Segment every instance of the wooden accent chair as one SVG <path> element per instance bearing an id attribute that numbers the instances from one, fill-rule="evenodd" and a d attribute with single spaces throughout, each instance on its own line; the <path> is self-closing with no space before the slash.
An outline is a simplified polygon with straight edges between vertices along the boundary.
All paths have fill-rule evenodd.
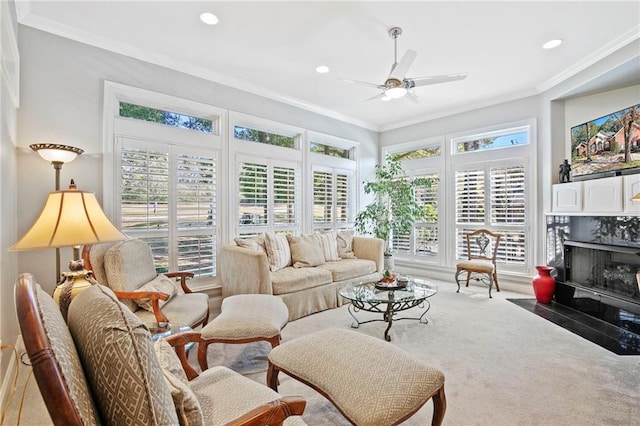
<path id="1" fill-rule="evenodd" d="M 468 260 L 457 263 L 456 268 L 455 279 L 458 287 L 457 292 L 460 292 L 460 286 L 459 275 L 466 272 L 466 287 L 468 287 L 470 279 L 473 273 L 475 279 L 489 285 L 489 297 L 491 298 L 491 292 L 494 282 L 497 291 L 500 291 L 497 274 L 496 259 L 501 238 L 501 235 L 492 232 L 486 229 L 480 229 L 475 231 L 465 234 L 465 238 Z"/>
<path id="2" fill-rule="evenodd" d="M 177 424 L 179 415 L 182 419 L 197 415 L 207 424 L 250 425 L 281 425 L 286 418 L 286 425 L 305 425 L 299 416 L 303 413 L 306 402 L 301 397 L 282 397 L 274 391 L 224 367 L 214 367 L 199 375 L 186 363 L 185 344 L 200 341 L 196 332 L 174 335 L 159 343 L 174 346 L 178 356 L 170 350 L 188 378 L 181 379 L 167 374 L 175 371 L 172 365 L 168 371 L 163 363 L 167 353 L 158 352 L 158 343 L 154 344 L 148 329 L 132 312 L 125 307 L 107 287 L 95 285 L 80 293 L 71 301 L 67 325 L 54 301 L 35 281 L 31 274 L 22 274 L 15 283 L 15 298 L 17 314 L 26 350 L 31 362 L 35 378 L 53 423 L 63 425 L 132 424 L 158 425 Z M 182 382 L 187 390 L 176 393 L 175 381 Z"/>
<path id="3" fill-rule="evenodd" d="M 84 246 L 82 254 L 86 269 L 92 270 L 97 282 L 112 289 L 118 298 L 147 325 L 157 325 L 163 327 L 169 323 L 194 327 L 207 324 L 209 317 L 208 295 L 194 292 L 186 285 L 187 278 L 192 278 L 193 274 L 189 272 L 172 272 L 159 275 L 156 270 L 150 245 L 136 238 L 114 243 L 104 243 Z M 179 278 L 181 288 L 175 292 L 175 285 L 169 281 L 167 286 L 167 281 Z M 146 308 L 142 308 L 135 300 L 148 299 Z"/>

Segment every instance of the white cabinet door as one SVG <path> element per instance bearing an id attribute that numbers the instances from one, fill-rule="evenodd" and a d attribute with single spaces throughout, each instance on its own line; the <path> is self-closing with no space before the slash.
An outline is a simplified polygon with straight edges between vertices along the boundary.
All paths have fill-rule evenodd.
<path id="1" fill-rule="evenodd" d="M 553 212 L 582 212 L 582 182 L 569 182 L 571 183 L 553 184 Z"/>
<path id="2" fill-rule="evenodd" d="M 622 176 L 614 177 L 590 180 L 583 182 L 584 194 L 584 200 L 583 211 L 597 213 L 623 213 L 622 190 Z"/>
<path id="3" fill-rule="evenodd" d="M 624 209 L 625 213 L 631 213 L 636 214 L 640 213 L 640 201 L 635 202 L 631 201 L 631 198 L 640 193 L 640 174 L 633 175 L 624 176 Z"/>

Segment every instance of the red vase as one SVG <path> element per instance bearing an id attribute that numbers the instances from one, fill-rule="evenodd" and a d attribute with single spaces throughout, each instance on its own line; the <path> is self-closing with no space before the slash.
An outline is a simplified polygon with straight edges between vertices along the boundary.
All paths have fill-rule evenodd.
<path id="1" fill-rule="evenodd" d="M 546 304 L 551 303 L 555 288 L 555 279 L 549 274 L 554 268 L 547 266 L 535 266 L 538 271 L 538 275 L 534 276 L 532 280 L 532 283 L 535 296 L 538 302 Z"/>

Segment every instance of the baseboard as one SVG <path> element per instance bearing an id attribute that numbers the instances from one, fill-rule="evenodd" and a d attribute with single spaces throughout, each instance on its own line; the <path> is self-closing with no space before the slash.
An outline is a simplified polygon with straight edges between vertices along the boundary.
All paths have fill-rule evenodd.
<path id="1" fill-rule="evenodd" d="M 11 355 L 5 375 L 2 380 L 2 385 L 0 389 L 0 407 L 4 408 L 10 395 L 13 384 L 16 374 L 19 374 L 19 367 L 20 359 L 16 360 L 16 352 L 19 356 L 26 351 L 24 345 L 21 335 L 18 335 L 15 345 L 16 351 L 8 351 Z"/>

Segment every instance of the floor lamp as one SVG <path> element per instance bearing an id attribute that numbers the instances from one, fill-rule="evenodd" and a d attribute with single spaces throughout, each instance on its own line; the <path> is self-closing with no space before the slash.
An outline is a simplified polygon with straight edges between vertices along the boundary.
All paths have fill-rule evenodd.
<path id="1" fill-rule="evenodd" d="M 55 172 L 55 189 L 56 191 L 60 190 L 60 172 L 64 163 L 73 161 L 76 157 L 84 152 L 82 149 L 66 145 L 47 143 L 40 143 L 38 144 L 31 144 L 30 148 L 38 153 L 44 160 L 48 161 L 53 165 Z M 61 280 L 60 261 L 60 249 L 56 247 L 56 285 Z"/>
<path id="2" fill-rule="evenodd" d="M 70 272 L 63 272 L 61 281 L 54 291 L 54 300 L 59 303 L 63 316 L 66 320 L 67 309 L 72 298 L 78 293 L 94 283 L 91 271 L 85 270 L 83 261 L 80 257 L 80 245 L 117 241 L 126 239 L 125 235 L 111 223 L 101 208 L 94 194 L 90 192 L 78 191 L 72 179 L 69 190 L 54 191 L 49 193 L 47 200 L 37 220 L 22 238 L 8 250 L 13 251 L 22 251 L 73 246 L 73 259 L 69 264 Z"/>

